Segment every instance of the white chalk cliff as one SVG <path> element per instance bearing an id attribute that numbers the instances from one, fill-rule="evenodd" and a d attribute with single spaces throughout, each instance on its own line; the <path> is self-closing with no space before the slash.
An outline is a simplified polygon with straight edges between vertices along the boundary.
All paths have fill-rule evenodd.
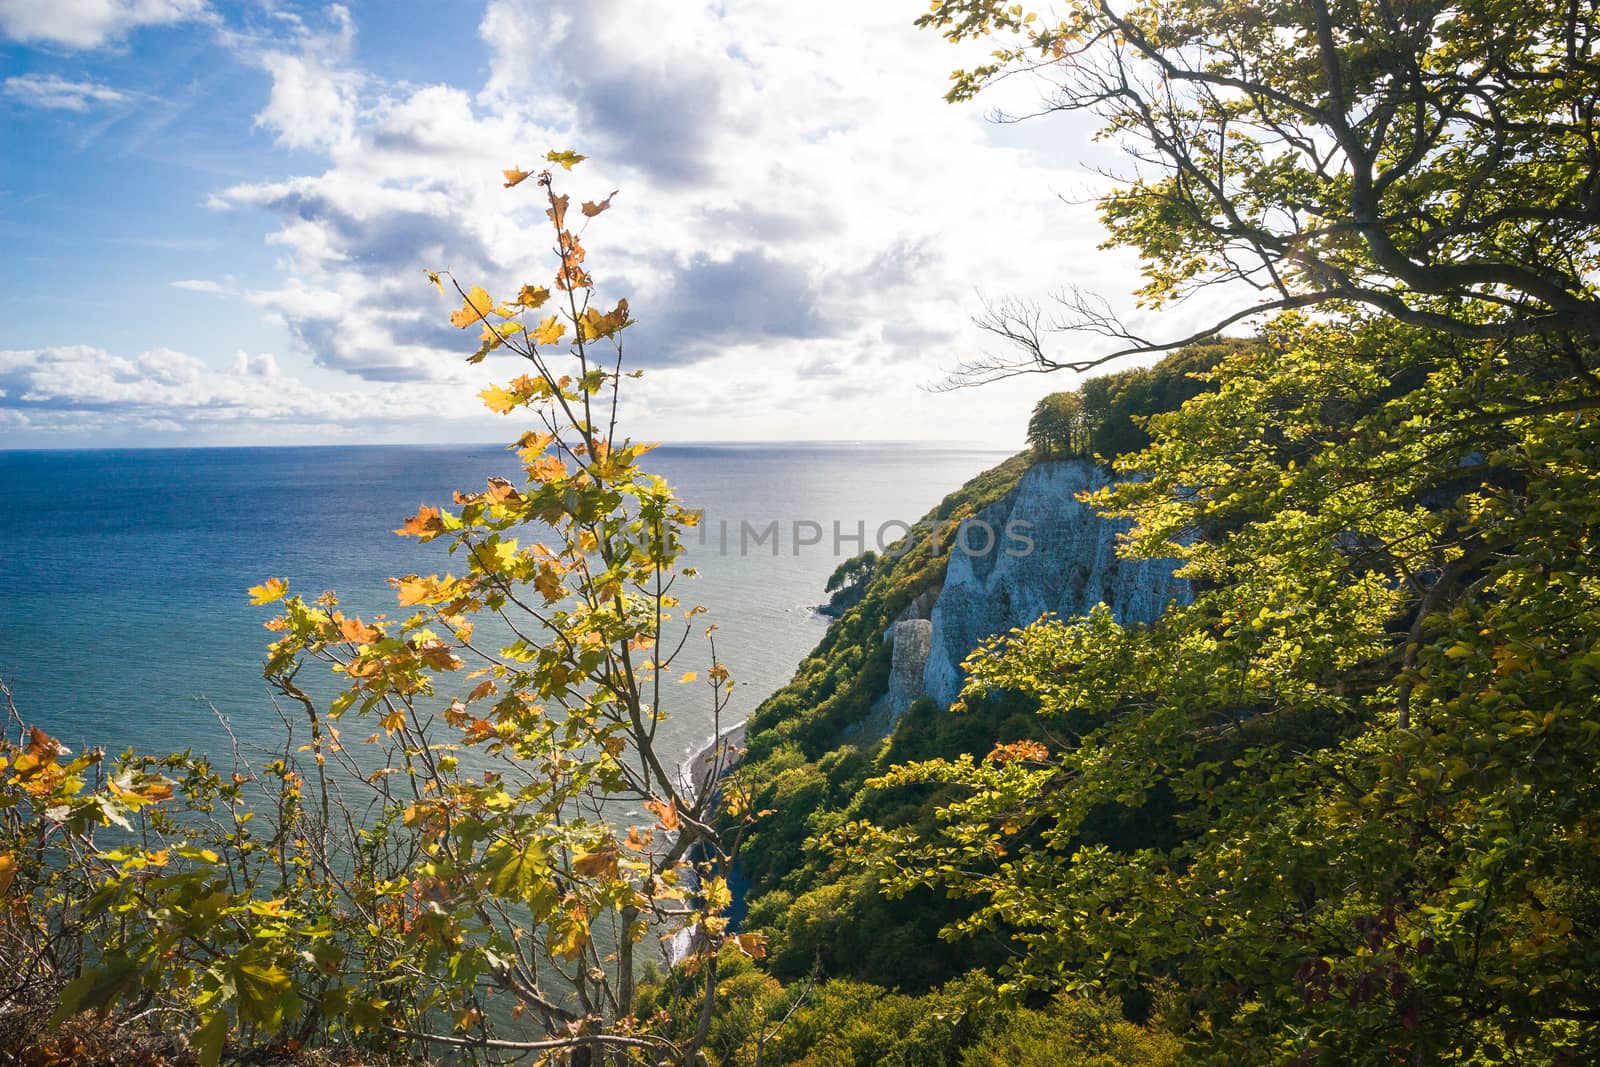
<path id="1" fill-rule="evenodd" d="M 1065 617 L 1086 615 L 1097 603 L 1105 603 L 1121 623 L 1153 622 L 1172 602 L 1186 603 L 1192 595 L 1187 581 L 1174 576 L 1175 560 L 1126 560 L 1116 555 L 1117 536 L 1129 526 L 1125 520 L 1107 520 L 1076 499 L 1078 494 L 1110 483 L 1109 473 L 1087 460 L 1042 461 L 1029 469 L 1009 494 L 969 520 L 973 528 L 955 541 L 943 586 L 918 597 L 889 627 L 884 638 L 893 642 L 890 689 L 875 709 L 895 719 L 922 695 L 946 706 L 957 698 L 965 677 L 959 665 L 975 647 L 993 635 L 1030 624 L 1047 611 Z"/>

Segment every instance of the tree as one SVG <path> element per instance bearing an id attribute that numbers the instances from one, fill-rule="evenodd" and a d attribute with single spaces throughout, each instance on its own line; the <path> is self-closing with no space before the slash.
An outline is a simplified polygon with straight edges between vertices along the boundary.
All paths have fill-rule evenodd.
<path id="1" fill-rule="evenodd" d="M 1102 298 L 1074 289 L 1062 294 L 1060 316 L 1047 321 L 1037 307 L 1014 299 L 991 306 L 980 321 L 1020 350 L 958 367 L 955 384 L 986 381 L 1025 371 L 1084 370 L 1121 355 L 1162 351 L 1254 316 L 1329 304 L 1365 307 L 1410 324 L 1473 340 L 1547 338 L 1550 354 L 1591 385 L 1600 306 L 1594 283 L 1600 249 L 1592 236 L 1600 217 L 1600 54 L 1595 0 L 1416 0 L 1137 0 L 1070 0 L 1059 18 L 1042 18 L 997 0 L 940 0 L 918 21 L 954 40 L 991 36 L 997 48 L 993 61 L 955 74 L 950 99 L 967 99 L 1001 78 L 1025 72 L 1051 85 L 1042 112 L 1086 111 L 1102 120 L 1101 138 L 1121 144 L 1134 166 L 1099 204 L 1112 244 L 1133 247 L 1145 262 L 1141 303 L 1155 308 L 1219 285 L 1218 301 L 1247 291 L 1190 338 L 1150 338 L 1130 332 Z M 1047 351 L 1048 333 L 1080 330 L 1111 339 L 1115 350 L 1103 355 L 1058 358 Z"/>
<path id="2" fill-rule="evenodd" d="M 188 753 L 160 760 L 127 756 L 102 777 L 98 753 L 72 758 L 38 729 L 0 744 L 0 890 L 12 905 L 0 921 L 1 954 L 35 985 L 67 979 L 55 1020 L 123 1005 L 165 1032 L 192 1034 L 203 1063 L 216 1064 L 226 1043 L 240 1052 L 303 1042 L 373 1043 L 384 1051 L 447 1048 L 565 1056 L 567 1062 L 695 1062 L 711 1022 L 720 949 L 760 956 L 760 939 L 726 933 L 727 874 L 751 816 L 720 748 L 711 766 L 681 773 L 656 736 L 668 712 L 696 712 L 718 731 L 733 683 L 696 608 L 679 604 L 683 533 L 696 519 L 638 460 L 652 448 L 618 436 L 627 300 L 601 311 L 578 227 L 608 209 L 611 197 L 574 207 L 550 170 L 505 172 L 509 188 L 531 179 L 543 195 L 558 264 L 554 277 L 503 300 L 430 271 L 441 293 L 449 282 L 463 302 L 450 321 L 482 332 L 474 364 L 501 350 L 522 359 L 528 372 L 481 394 L 494 412 L 530 411 L 538 423 L 512 445 L 524 469 L 521 485 L 498 477 L 442 506 L 422 506 L 396 533 L 448 544 L 463 573 L 393 578 L 402 618 L 347 616 L 333 592 L 308 601 L 275 577 L 250 590 L 254 603 L 280 605 L 264 676 L 310 732 L 303 745 L 287 734 L 282 757 L 259 769 L 236 766 L 230 780 Z M 697 1014 L 671 1037 L 636 1015 L 635 977 L 646 937 L 678 935 L 689 945 L 674 978 Z M 133 831 L 113 849 L 94 837 L 106 825 Z M 340 738 L 356 718 L 371 735 L 363 745 Z M 704 679 L 681 666 L 684 655 L 703 656 Z M 565 151 L 548 158 L 568 170 L 584 158 Z M 266 804 L 251 807 L 245 788 L 261 787 Z"/>
<path id="3" fill-rule="evenodd" d="M 1028 441 L 1040 458 L 1072 458 L 1090 454 L 1092 437 L 1096 429 L 1090 422 L 1083 399 L 1077 392 L 1065 391 L 1047 395 L 1037 402 L 1028 425 Z"/>
<path id="4" fill-rule="evenodd" d="M 839 615 L 859 601 L 876 570 L 879 560 L 875 550 L 868 550 L 863 553 L 845 560 L 836 567 L 827 580 L 824 590 L 831 595 L 829 601 L 822 609 L 824 614 Z"/>

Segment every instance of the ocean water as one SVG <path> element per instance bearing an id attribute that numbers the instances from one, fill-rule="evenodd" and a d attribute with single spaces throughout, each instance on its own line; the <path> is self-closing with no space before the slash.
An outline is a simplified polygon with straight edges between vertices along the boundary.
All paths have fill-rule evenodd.
<path id="1" fill-rule="evenodd" d="M 516 478 L 515 459 L 498 446 L 0 452 L 0 676 L 9 681 L 23 716 L 78 750 L 86 746 L 159 752 L 190 748 L 223 757 L 232 743 L 218 716 L 225 717 L 247 758 L 281 747 L 284 728 L 260 675 L 272 609 L 250 606 L 245 590 L 269 576 L 287 577 L 298 592 L 338 591 L 347 612 L 402 616 L 386 577 L 462 570 L 441 540 L 425 546 L 391 532 L 422 503 L 448 504 L 452 489 L 476 490 L 490 474 Z M 718 624 L 718 653 L 740 684 L 723 726 L 741 719 L 787 679 L 827 626 L 815 612 L 826 578 L 840 560 L 893 537 L 964 480 L 1004 459 L 1005 452 L 894 445 L 665 446 L 646 458 L 705 519 L 688 555 L 701 576 L 681 589 L 682 600 L 709 608 L 702 621 Z M 710 739 L 710 717 L 685 711 L 661 727 L 670 755 L 680 759 Z"/>

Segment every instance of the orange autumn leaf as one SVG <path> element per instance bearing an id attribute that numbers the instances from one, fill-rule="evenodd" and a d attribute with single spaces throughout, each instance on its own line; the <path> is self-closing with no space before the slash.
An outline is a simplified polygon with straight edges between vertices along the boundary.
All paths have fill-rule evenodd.
<path id="1" fill-rule="evenodd" d="M 505 179 L 504 188 L 512 188 L 519 184 L 531 175 L 531 172 L 524 171 L 519 168 L 514 167 L 501 171 Z"/>
<path id="2" fill-rule="evenodd" d="M 599 850 L 576 857 L 573 864 L 574 873 L 580 877 L 589 878 L 615 878 L 618 872 L 618 851 L 614 843 L 609 843 Z"/>
<path id="3" fill-rule="evenodd" d="M 545 211 L 547 215 L 558 229 L 563 228 L 567 208 L 570 201 L 566 193 L 552 198 L 552 206 Z"/>
<path id="4" fill-rule="evenodd" d="M 734 935 L 732 939 L 740 952 L 752 960 L 762 959 L 766 954 L 766 937 L 758 933 L 743 933 Z"/>
<path id="5" fill-rule="evenodd" d="M 425 541 L 429 540 L 447 531 L 438 508 L 422 505 L 416 515 L 406 519 L 402 527 L 394 531 L 397 535 L 418 537 Z"/>
<path id="6" fill-rule="evenodd" d="M 538 457 L 526 465 L 526 469 L 531 479 L 538 482 L 545 483 L 554 481 L 567 476 L 567 466 L 558 456 L 548 455 Z"/>
<path id="7" fill-rule="evenodd" d="M 487 482 L 488 489 L 485 495 L 490 502 L 498 504 L 522 499 L 521 495 L 515 485 L 504 478 L 492 477 Z"/>
<path id="8" fill-rule="evenodd" d="M 644 802 L 644 807 L 656 816 L 662 828 L 669 832 L 676 830 L 681 824 L 675 802 L 664 802 L 652 799 Z"/>
<path id="9" fill-rule="evenodd" d="M 597 216 L 609 208 L 613 197 L 618 194 L 614 189 L 604 200 L 597 202 L 584 202 L 580 208 L 585 217 L 592 218 Z"/>
<path id="10" fill-rule="evenodd" d="M 350 617 L 339 617 L 339 625 L 341 633 L 347 641 L 357 644 L 369 644 L 377 640 L 380 635 L 380 630 L 365 624 L 358 618 Z"/>
<path id="11" fill-rule="evenodd" d="M 1007 744 L 998 745 L 989 753 L 988 758 L 995 763 L 1026 762 L 1043 762 L 1049 757 L 1048 747 L 1041 742 L 1030 740 L 1020 740 Z"/>

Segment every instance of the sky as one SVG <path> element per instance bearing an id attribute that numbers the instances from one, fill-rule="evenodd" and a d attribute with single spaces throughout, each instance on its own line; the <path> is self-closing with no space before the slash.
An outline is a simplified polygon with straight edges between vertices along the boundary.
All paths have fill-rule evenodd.
<path id="1" fill-rule="evenodd" d="M 1035 85 L 965 106 L 943 102 L 949 71 L 973 56 L 914 25 L 922 0 L 727 0 L 514 0 L 305 4 L 195 0 L 0 0 L 0 448 L 492 441 L 513 438 L 520 427 L 483 410 L 477 391 L 521 372 L 509 356 L 466 365 L 477 340 L 447 322 L 454 307 L 426 281 L 429 268 L 505 293 L 553 272 L 535 184 L 503 189 L 502 168 L 532 169 L 553 148 L 591 157 L 561 180 L 576 202 L 620 192 L 584 236 L 602 304 L 626 295 L 638 325 L 627 332 L 627 361 L 646 375 L 631 387 L 623 425 L 634 438 L 668 441 L 897 440 L 1017 447 L 1036 398 L 1072 383 L 1059 373 L 946 394 L 926 388 L 962 360 L 997 347 L 970 323 L 986 298 L 1041 298 L 1072 284 L 1102 291 L 1139 326 L 1137 262 L 1124 250 L 1106 251 L 1091 202 L 1115 154 L 1075 115 L 996 124 L 989 112 L 1034 104 Z M 1095 349 L 1066 339 L 1062 354 Z"/>

